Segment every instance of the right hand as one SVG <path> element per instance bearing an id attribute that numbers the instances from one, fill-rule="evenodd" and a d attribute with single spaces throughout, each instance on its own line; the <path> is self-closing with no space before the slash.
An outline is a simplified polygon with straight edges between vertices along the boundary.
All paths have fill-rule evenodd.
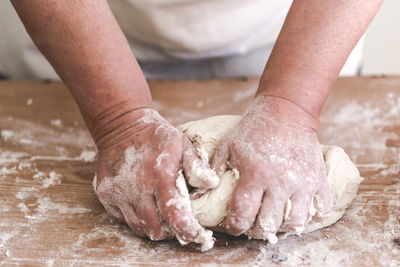
<path id="1" fill-rule="evenodd" d="M 182 242 L 191 242 L 199 235 L 200 227 L 189 206 L 168 203 L 170 199 L 184 200 L 175 184 L 179 169 L 183 169 L 186 178 L 192 186 L 207 189 L 217 187 L 219 180 L 215 173 L 198 156 L 190 141 L 182 133 L 163 118 L 155 110 L 148 108 L 134 110 L 124 115 L 123 121 L 104 134 L 101 139 L 97 141 L 99 152 L 99 157 L 96 170 L 97 180 L 96 194 L 108 213 L 121 221 L 125 222 L 139 236 L 147 236 L 153 240 L 160 240 L 173 237 L 174 233 Z"/>

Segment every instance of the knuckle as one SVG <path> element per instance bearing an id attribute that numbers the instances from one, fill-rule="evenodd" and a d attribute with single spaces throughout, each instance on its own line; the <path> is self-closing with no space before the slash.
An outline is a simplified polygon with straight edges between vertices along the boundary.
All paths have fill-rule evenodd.
<path id="1" fill-rule="evenodd" d="M 104 207 L 108 214 L 113 217 L 120 221 L 124 222 L 125 221 L 124 217 L 122 213 L 118 207 L 113 205 L 103 204 Z"/>
<path id="2" fill-rule="evenodd" d="M 249 163 L 248 169 L 250 173 L 253 177 L 254 178 L 261 178 L 261 179 L 266 177 L 267 176 L 268 176 L 265 170 L 265 167 L 260 164 L 251 163 L 250 165 Z"/>
<path id="3" fill-rule="evenodd" d="M 251 227 L 252 223 L 248 217 L 238 216 L 234 216 L 232 215 L 227 218 L 226 226 L 225 227 L 227 232 L 234 235 L 238 235 L 242 234 L 248 230 Z"/>
<path id="4" fill-rule="evenodd" d="M 163 164 L 163 166 L 157 166 L 153 168 L 153 173 L 155 177 L 159 179 L 163 179 L 167 177 L 169 177 L 171 178 L 176 176 L 173 169 L 173 165 L 172 167 L 171 164 Z"/>

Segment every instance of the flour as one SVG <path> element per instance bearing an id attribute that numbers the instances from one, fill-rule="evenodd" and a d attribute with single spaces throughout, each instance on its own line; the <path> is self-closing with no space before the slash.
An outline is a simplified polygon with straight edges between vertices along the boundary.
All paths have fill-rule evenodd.
<path id="1" fill-rule="evenodd" d="M 377 93 L 374 102 L 369 102 L 350 100 L 335 101 L 331 106 L 322 113 L 320 119 L 321 123 L 320 128 L 324 130 L 319 132 L 319 140 L 336 144 L 346 148 L 346 151 L 352 160 L 357 164 L 376 164 L 382 162 L 382 159 L 389 158 L 395 158 L 397 154 L 395 147 L 387 146 L 387 140 L 398 140 L 399 137 L 395 134 L 395 131 L 388 130 L 389 125 L 396 126 L 400 120 L 400 97 L 396 97 L 393 93 Z"/>
<path id="2" fill-rule="evenodd" d="M 400 105 L 397 98 L 378 91 L 378 96 L 370 106 L 361 101 L 339 100 L 322 114 L 320 140 L 344 146 L 362 173 L 369 177 L 341 220 L 330 227 L 298 237 L 294 236 L 280 241 L 275 245 L 256 240 L 246 240 L 242 238 L 232 238 L 216 233 L 218 241 L 213 249 L 204 254 L 192 252 L 192 247 L 180 247 L 178 242 L 168 241 L 152 242 L 134 235 L 129 227 L 114 220 L 100 207 L 92 195 L 88 204 L 80 194 L 67 195 L 58 199 L 54 193 L 62 188 L 57 184 L 47 189 L 40 189 L 41 181 L 30 179 L 38 170 L 47 174 L 53 170 L 65 174 L 60 170 L 82 169 L 90 165 L 77 158 L 84 149 L 95 150 L 88 134 L 82 130 L 61 137 L 61 131 L 44 120 L 44 127 L 37 127 L 38 123 L 29 123 L 19 118 L 7 117 L 0 118 L 0 130 L 9 129 L 15 133 L 20 132 L 19 137 L 11 137 L 7 142 L 14 142 L 17 147 L 1 146 L 5 140 L 0 137 L 0 174 L 2 167 L 10 174 L 0 175 L 0 182 L 5 181 L 4 185 L 18 183 L 16 190 L 3 191 L 0 209 L 0 261 L 6 266 L 35 264 L 43 266 L 56 260 L 54 265 L 132 266 L 150 259 L 154 265 L 189 265 L 193 262 L 200 266 L 221 266 L 225 265 L 262 266 L 352 266 L 356 265 L 400 266 L 399 247 L 392 242 L 400 237 L 399 211 L 400 171 L 398 148 L 385 146 L 386 139 L 396 137 L 393 132 L 384 131 L 384 127 L 398 124 L 400 115 Z M 48 196 L 53 202 L 66 204 L 70 208 L 87 208 L 93 211 L 72 216 L 67 213 L 61 214 L 54 210 L 43 210 L 42 214 L 36 211 L 37 200 Z M 161 107 L 176 123 L 202 118 L 206 109 L 193 111 L 183 108 L 165 106 Z M 44 144 L 43 140 L 49 139 L 51 144 L 41 149 L 39 145 L 25 149 L 19 143 L 18 138 L 25 138 Z M 82 189 L 89 193 L 87 184 L 66 184 L 66 188 L 78 191 Z M 70 219 L 76 219 L 79 215 L 82 223 L 79 228 L 69 227 Z M 30 211 L 26 218 L 17 206 L 22 201 Z M 35 250 L 36 244 L 42 244 L 46 251 Z M 48 240 L 55 240 L 54 246 L 49 245 Z M 217 113 L 224 113 L 222 104 Z M 38 260 L 34 263 L 30 261 L 33 256 Z M 24 172 L 16 173 L 20 168 L 25 168 Z M 353 117 L 360 121 L 356 126 Z M 85 174 L 75 174 L 83 179 Z M 398 90 L 399 82 L 392 90 Z M 379 106 L 380 114 L 374 110 Z M 40 156 L 31 161 L 33 155 Z M 83 125 L 81 121 L 74 126 Z M 366 158 L 363 151 L 370 155 Z M 57 150 L 57 146 L 66 149 Z M 205 101 L 207 107 L 211 104 Z M 6 219 L 16 217 L 11 221 Z M 31 191 L 33 185 L 36 190 Z"/>
<path id="3" fill-rule="evenodd" d="M 70 207 L 63 203 L 57 203 L 52 200 L 48 197 L 42 197 L 37 200 L 38 206 L 35 211 L 41 214 L 51 211 L 54 211 L 60 214 L 80 214 L 87 213 L 91 212 L 91 210 L 86 208 L 77 206 L 75 207 Z"/>
<path id="4" fill-rule="evenodd" d="M 96 153 L 95 151 L 87 150 L 83 150 L 80 155 L 77 159 L 82 160 L 85 162 L 94 162 L 96 158 Z"/>
<path id="5" fill-rule="evenodd" d="M 213 232 L 209 230 L 203 229 L 205 228 L 199 228 L 201 229 L 199 235 L 195 238 L 194 242 L 198 244 L 201 244 L 201 250 L 202 252 L 210 250 L 214 245 L 215 239 L 214 237 L 213 239 Z"/>
<path id="6" fill-rule="evenodd" d="M 166 202 L 166 206 L 174 206 L 178 209 L 185 209 L 189 211 L 191 211 L 192 210 L 190 202 L 188 188 L 187 190 L 185 179 L 182 173 L 182 171 L 179 171 L 178 176 L 176 179 L 176 188 L 178 189 L 179 195 L 178 195 L 171 199 Z"/>
<path id="7" fill-rule="evenodd" d="M 33 99 L 32 98 L 28 98 L 26 101 L 26 105 L 29 106 L 31 106 L 33 103 Z"/>
<path id="8" fill-rule="evenodd" d="M 27 198 L 31 196 L 33 192 L 38 193 L 40 190 L 34 187 L 23 187 L 25 188 L 21 188 L 20 191 L 15 194 L 15 197 L 18 199 L 22 200 Z"/>
<path id="9" fill-rule="evenodd" d="M 189 174 L 187 175 L 188 179 L 188 182 L 191 186 L 203 189 L 204 180 L 205 181 L 207 181 L 207 184 L 209 188 L 214 188 L 218 186 L 220 180 L 217 175 L 213 170 L 205 168 L 203 167 L 208 165 L 208 162 L 207 155 L 204 150 L 200 149 L 198 149 L 198 155 L 200 156 L 202 163 L 198 160 L 194 160 L 191 164 L 191 169 L 189 170 Z M 188 153 L 192 153 L 190 152 L 185 152 Z"/>
<path id="10" fill-rule="evenodd" d="M 17 169 L 15 166 L 10 168 L 4 167 L 3 166 L 0 170 L 0 175 L 3 176 L 9 175 L 11 174 L 15 174 L 17 173 Z"/>
<path id="11" fill-rule="evenodd" d="M 2 130 L 1 132 L 1 136 L 4 141 L 6 141 L 10 139 L 14 134 L 14 132 L 10 130 Z"/>
<path id="12" fill-rule="evenodd" d="M 17 233 L 16 231 L 12 231 L 14 232 L 6 233 L 0 233 L 0 248 L 6 247 L 5 246 L 6 242 L 14 237 Z"/>
<path id="13" fill-rule="evenodd" d="M 46 261 L 48 267 L 50 267 L 54 266 L 55 260 L 51 259 Z"/>
<path id="14" fill-rule="evenodd" d="M 0 164 L 4 165 L 9 164 L 17 163 L 23 158 L 27 156 L 28 156 L 28 154 L 23 152 L 16 152 L 10 151 L 4 150 L 6 151 L 0 151 Z"/>
<path id="15" fill-rule="evenodd" d="M 50 124 L 53 126 L 58 127 L 62 127 L 63 125 L 62 121 L 59 119 L 54 119 L 50 121 Z"/>
<path id="16" fill-rule="evenodd" d="M 37 172 L 33 177 L 33 179 L 36 179 L 41 180 L 42 183 L 41 188 L 48 188 L 53 185 L 60 184 L 61 184 L 61 178 L 62 176 L 53 171 L 49 172 L 51 173 L 46 174 L 42 172 Z"/>
<path id="17" fill-rule="evenodd" d="M 1 118 L 0 116 L 0 126 L 5 125 L 7 128 L 3 126 L 1 132 L 1 138 L 10 143 L 7 145 L 12 145 L 16 143 L 20 143 L 21 139 L 31 140 L 35 148 L 37 148 L 35 155 L 39 152 L 45 152 L 44 147 L 49 152 L 61 147 L 66 147 L 65 155 L 71 149 L 82 150 L 82 148 L 93 148 L 95 147 L 92 139 L 87 131 L 74 129 L 75 128 L 57 127 L 51 127 L 33 122 L 14 118 Z M 31 148 L 25 152 L 32 152 Z M 23 147 L 18 150 L 23 151 Z M 10 123 L 10 119 L 11 119 L 12 123 Z"/>
<path id="18" fill-rule="evenodd" d="M 29 139 L 23 138 L 22 137 L 19 141 L 20 143 L 26 145 L 30 145 L 35 144 L 35 142 Z"/>
<path id="19" fill-rule="evenodd" d="M 27 206 L 23 203 L 19 203 L 17 206 L 20 210 L 21 212 L 25 214 L 29 213 L 29 210 Z"/>

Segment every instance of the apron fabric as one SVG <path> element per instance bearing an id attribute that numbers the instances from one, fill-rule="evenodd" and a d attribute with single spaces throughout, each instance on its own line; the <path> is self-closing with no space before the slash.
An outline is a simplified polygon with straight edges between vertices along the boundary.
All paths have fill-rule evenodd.
<path id="1" fill-rule="evenodd" d="M 146 77 L 156 79 L 201 79 L 227 77 L 260 76 L 275 42 L 290 6 L 292 0 L 273 1 L 269 0 L 166 0 L 109 0 L 110 7 L 128 40 L 135 55 Z M 57 75 L 42 55 L 38 52 L 32 42 L 23 45 L 20 53 L 24 68 L 29 70 L 32 78 L 43 78 L 58 79 Z M 342 70 L 342 75 L 357 75 L 361 62 L 363 41 L 360 41 L 350 56 Z M 11 59 L 3 61 L 13 63 Z M 0 73 L 2 68 L 0 61 Z"/>

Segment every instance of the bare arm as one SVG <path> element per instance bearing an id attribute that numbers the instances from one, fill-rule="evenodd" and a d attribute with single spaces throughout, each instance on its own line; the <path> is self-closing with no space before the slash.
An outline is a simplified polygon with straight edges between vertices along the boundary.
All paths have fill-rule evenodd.
<path id="1" fill-rule="evenodd" d="M 95 140 L 101 144 L 106 140 L 100 140 L 106 128 L 111 128 L 111 123 L 122 114 L 132 109 L 144 107 L 151 107 L 151 97 L 147 83 L 126 39 L 109 8 L 106 0 L 88 1 L 75 0 L 67 1 L 61 1 L 39 0 L 33 1 L 13 0 L 12 2 L 27 30 L 36 45 L 53 67 L 68 87 L 76 100 Z"/>
<path id="2" fill-rule="evenodd" d="M 325 1 L 307 0 L 294 0 L 276 43 L 263 73 L 258 91 L 260 96 L 281 98 L 296 105 L 311 115 L 310 120 L 305 122 L 312 128 L 317 128 L 317 119 L 330 90 L 347 58 L 353 48 L 364 33 L 384 0 L 373 0 L 369 1 L 357 0 L 329 0 Z"/>
<path id="3" fill-rule="evenodd" d="M 138 236 L 147 236 L 151 239 L 156 240 L 177 236 L 181 242 L 195 241 L 196 237 L 203 233 L 201 228 L 188 205 L 182 206 L 170 203 L 171 199 L 178 203 L 185 201 L 176 186 L 178 171 L 182 168 L 190 185 L 202 188 L 217 187 L 218 177 L 197 155 L 195 149 L 186 137 L 151 108 L 151 97 L 148 86 L 137 62 L 131 51 L 127 41 L 112 14 L 105 0 L 88 1 L 80 0 L 61 1 L 43 0 L 30 1 L 14 0 L 12 2 L 32 39 L 66 84 L 78 103 L 82 114 L 99 150 L 96 172 L 96 194 L 108 213 L 127 224 Z M 209 244 L 200 239 L 200 243 Z"/>

